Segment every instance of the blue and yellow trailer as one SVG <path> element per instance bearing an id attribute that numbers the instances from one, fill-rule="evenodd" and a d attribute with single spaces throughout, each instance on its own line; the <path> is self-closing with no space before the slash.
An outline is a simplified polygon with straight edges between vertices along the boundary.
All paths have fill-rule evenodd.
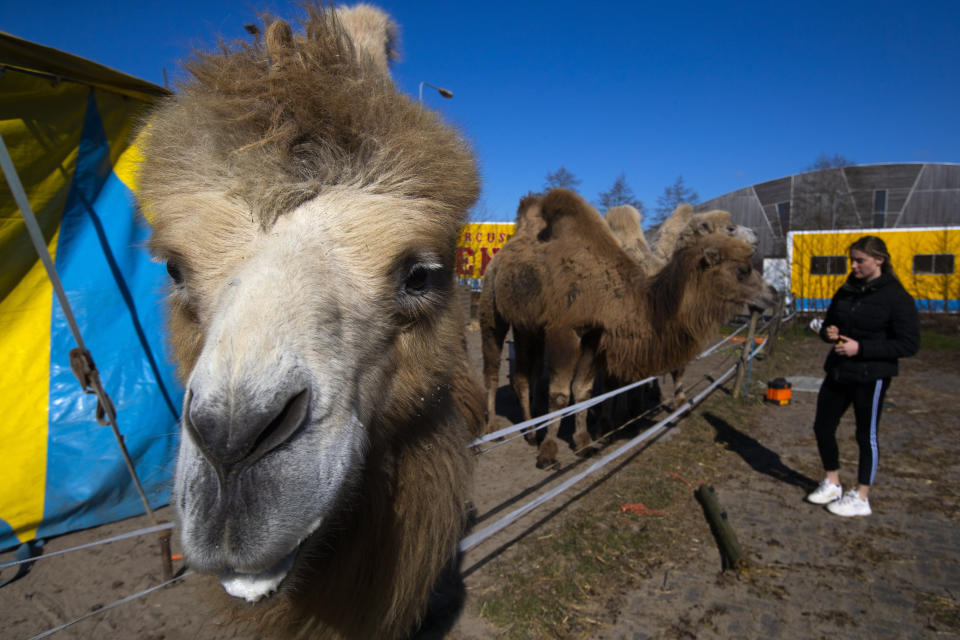
<path id="1" fill-rule="evenodd" d="M 854 229 L 815 231 L 796 231 L 788 233 L 786 246 L 790 277 L 789 289 L 795 308 L 800 311 L 825 311 L 833 295 L 849 275 L 849 246 L 862 236 L 873 235 L 881 238 L 887 246 L 895 273 L 907 291 L 915 298 L 918 310 L 936 312 L 957 312 L 960 308 L 960 276 L 956 272 L 956 257 L 960 249 L 960 227 L 919 227 L 892 229 Z"/>

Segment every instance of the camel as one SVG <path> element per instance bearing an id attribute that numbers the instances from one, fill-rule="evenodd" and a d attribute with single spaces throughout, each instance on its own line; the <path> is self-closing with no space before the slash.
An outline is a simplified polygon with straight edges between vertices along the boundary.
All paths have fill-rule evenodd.
<path id="1" fill-rule="evenodd" d="M 670 256 L 678 249 L 688 245 L 701 236 L 713 233 L 723 233 L 742 238 L 756 248 L 757 237 L 750 228 L 733 224 L 730 211 L 716 210 L 695 214 L 692 206 L 684 204 L 677 207 L 662 225 L 654 250 L 649 247 L 642 230 L 642 214 L 632 205 L 614 206 L 607 210 L 604 218 L 614 236 L 629 255 L 639 263 L 648 277 L 657 273 L 667 263 L 660 256 Z M 514 352 L 522 370 L 541 371 L 544 350 L 540 333 L 522 335 L 519 340 L 514 340 Z M 521 200 L 517 210 L 515 235 L 537 236 L 546 226 L 537 206 L 532 206 L 538 196 L 530 193 Z M 534 397 L 532 386 L 538 377 L 527 378 L 522 375 L 513 381 L 517 393 L 521 400 L 525 421 L 532 417 L 529 403 L 521 399 Z M 479 311 L 481 324 L 492 328 L 494 320 L 492 289 L 486 288 L 481 293 Z M 673 404 L 677 408 L 687 401 L 682 384 L 683 368 L 670 372 L 674 391 Z M 488 380 L 487 414 L 491 419 L 486 430 L 493 431 L 492 420 L 495 415 L 495 381 Z M 501 339 L 485 342 L 492 351 L 487 356 L 493 362 L 499 355 Z M 487 268 L 485 282 L 494 282 L 497 260 L 495 255 Z M 607 388 L 614 388 L 624 383 L 601 373 L 603 385 Z M 602 416 L 609 423 L 611 406 L 605 403 Z M 526 432 L 528 442 L 533 440 L 534 432 Z M 508 327 L 502 329 L 504 335 Z"/>
<path id="2" fill-rule="evenodd" d="M 758 242 L 756 235 L 749 227 L 734 224 L 731 213 L 724 210 L 712 210 L 696 214 L 690 204 L 680 204 L 667 218 L 660 227 L 653 250 L 648 244 L 642 230 L 642 216 L 637 209 L 629 205 L 620 205 L 606 210 L 605 219 L 614 235 L 627 252 L 642 265 L 648 276 L 654 275 L 665 266 L 670 257 L 678 250 L 696 241 L 698 237 L 714 233 L 723 233 L 744 239 L 756 250 Z M 686 395 L 682 385 L 683 369 L 670 372 L 674 391 L 674 408 L 686 403 Z M 618 381 L 610 381 L 615 386 L 619 386 Z"/>
<path id="3" fill-rule="evenodd" d="M 695 356 L 709 330 L 747 302 L 765 308 L 775 302 L 775 290 L 751 268 L 752 245 L 742 238 L 718 232 L 698 237 L 693 243 L 678 249 L 664 268 L 652 277 L 624 250 L 598 212 L 574 192 L 556 188 L 540 198 L 527 198 L 521 204 L 527 215 L 544 219 L 545 227 L 536 237 L 515 234 L 496 256 L 495 270 L 485 276 L 484 289 L 487 300 L 481 302 L 481 331 L 489 416 L 492 408 L 491 388 L 495 394 L 500 349 L 507 328 L 512 327 L 516 344 L 542 339 L 549 364 L 550 410 L 564 408 L 572 397 L 577 402 L 588 398 L 599 367 L 620 379 L 634 379 L 678 369 Z M 530 350 L 518 345 L 514 381 L 522 405 L 529 407 L 529 363 L 519 357 Z M 537 466 L 543 469 L 556 463 L 558 448 L 554 425 L 549 427 L 538 451 Z M 586 415 L 580 413 L 573 440 L 579 450 L 593 442 L 586 428 Z"/>
<path id="4" fill-rule="evenodd" d="M 149 247 L 173 279 L 168 300 L 171 348 L 185 387 L 181 440 L 172 496 L 185 560 L 194 571 L 217 576 L 226 593 L 258 604 L 232 599 L 241 619 L 260 626 L 259 638 L 406 638 L 424 619 L 436 583 L 456 569 L 457 547 L 465 527 L 472 472 L 469 444 L 482 430 L 482 393 L 467 366 L 462 313 L 455 302 L 454 258 L 457 235 L 478 195 L 478 172 L 470 145 L 438 116 L 396 89 L 387 71 L 397 27 L 387 15 L 369 6 L 339 9 L 309 5 L 299 34 L 284 20 L 266 17 L 262 40 L 195 54 L 187 66 L 193 77 L 145 122 L 139 198 L 153 229 Z"/>

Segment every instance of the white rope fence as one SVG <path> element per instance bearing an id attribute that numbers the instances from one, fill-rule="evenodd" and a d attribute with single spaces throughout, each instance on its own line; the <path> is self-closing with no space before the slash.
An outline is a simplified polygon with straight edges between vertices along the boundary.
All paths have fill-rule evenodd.
<path id="1" fill-rule="evenodd" d="M 48 553 L 28 559 L 6 562 L 0 565 L 0 570 L 14 566 L 27 563 L 31 563 L 63 554 L 93 547 L 129 538 L 161 531 L 173 528 L 174 524 L 169 522 L 117 535 L 113 537 L 92 542 L 77 546 Z"/>
<path id="2" fill-rule="evenodd" d="M 605 466 L 610 462 L 620 457 L 662 430 L 671 422 L 697 404 L 731 375 L 737 369 L 735 364 L 696 397 L 682 405 L 665 418 L 612 452 L 596 461 L 586 469 L 506 515 L 495 522 L 467 536 L 460 542 L 459 551 L 465 552 L 496 533 L 542 504 L 559 495 L 586 477 Z"/>

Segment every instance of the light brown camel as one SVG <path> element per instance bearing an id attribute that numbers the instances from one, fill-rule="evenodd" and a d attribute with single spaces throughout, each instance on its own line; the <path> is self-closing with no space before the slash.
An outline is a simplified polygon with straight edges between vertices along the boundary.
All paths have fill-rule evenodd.
<path id="1" fill-rule="evenodd" d="M 721 232 L 698 237 L 697 241 L 675 252 L 668 264 L 653 277 L 648 277 L 641 266 L 622 248 L 601 216 L 576 193 L 556 188 L 541 198 L 527 199 L 522 205 L 545 221 L 545 228 L 535 237 L 514 235 L 497 255 L 492 280 L 485 276 L 484 289 L 489 297 L 481 327 L 489 412 L 491 387 L 494 393 L 505 326 L 513 328 L 515 341 L 543 339 L 549 365 L 550 410 L 566 407 L 570 400 L 581 401 L 589 397 L 598 367 L 621 379 L 636 379 L 680 368 L 696 354 L 709 330 L 745 303 L 768 307 L 774 303 L 775 290 L 750 267 L 751 244 Z M 518 346 L 514 380 L 522 405 L 529 407 L 529 372 L 519 357 L 526 349 Z M 536 464 L 541 468 L 555 464 L 558 450 L 554 424 L 541 443 Z M 578 417 L 573 443 L 579 450 L 592 442 L 583 412 Z"/>
<path id="2" fill-rule="evenodd" d="M 462 317 L 454 300 L 454 255 L 457 235 L 478 192 L 477 172 L 470 146 L 435 114 L 397 90 L 387 72 L 395 26 L 381 11 L 362 5 L 349 11 L 308 6 L 301 35 L 280 19 L 267 18 L 262 43 L 227 46 L 217 53 L 197 54 L 186 66 L 194 77 L 154 113 L 146 126 L 140 197 L 153 226 L 152 251 L 165 262 L 173 281 L 169 302 L 170 339 L 186 391 L 173 499 L 186 562 L 196 571 L 217 576 L 228 593 L 260 604 L 236 602 L 241 616 L 262 626 L 257 637 L 404 638 L 420 623 L 439 577 L 456 564 L 457 546 L 465 526 L 472 467 L 468 444 L 482 429 L 482 393 L 467 370 Z"/>
<path id="3" fill-rule="evenodd" d="M 695 242 L 699 237 L 713 233 L 722 233 L 743 239 L 751 244 L 755 251 L 758 241 L 756 234 L 748 227 L 734 224 L 730 211 L 718 210 L 696 213 L 691 205 L 681 204 L 661 224 L 654 248 L 650 248 L 643 233 L 641 213 L 629 204 L 609 208 L 604 217 L 614 235 L 627 252 L 643 266 L 647 275 L 652 276 L 661 270 L 676 251 Z M 683 369 L 670 372 L 674 393 L 674 407 L 678 407 L 687 401 L 682 384 Z M 620 386 L 620 381 L 610 380 L 607 385 Z"/>

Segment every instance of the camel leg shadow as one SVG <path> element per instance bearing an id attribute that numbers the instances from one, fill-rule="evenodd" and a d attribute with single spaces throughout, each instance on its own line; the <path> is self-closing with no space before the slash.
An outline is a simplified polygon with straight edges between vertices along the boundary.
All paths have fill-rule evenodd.
<path id="1" fill-rule="evenodd" d="M 765 446 L 755 439 L 737 429 L 725 420 L 717 415 L 708 412 L 703 414 L 704 419 L 715 429 L 716 433 L 715 441 L 722 444 L 739 455 L 755 470 L 780 481 L 800 488 L 806 493 L 815 489 L 818 484 L 815 480 L 791 468 L 783 463 L 779 454 Z"/>

